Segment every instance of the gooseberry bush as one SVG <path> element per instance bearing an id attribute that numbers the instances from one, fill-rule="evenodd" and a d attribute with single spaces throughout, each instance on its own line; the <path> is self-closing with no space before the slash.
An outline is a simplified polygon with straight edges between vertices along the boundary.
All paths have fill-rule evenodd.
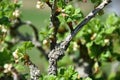
<path id="1" fill-rule="evenodd" d="M 47 25 L 43 27 L 43 31 L 40 32 L 32 22 L 28 21 L 23 21 L 21 15 L 23 14 L 20 10 L 22 4 L 22 0 L 0 0 L 0 80 L 56 80 L 116 80 L 120 79 L 120 70 L 119 66 L 120 56 L 120 52 L 116 50 L 116 46 L 117 47 L 119 48 L 120 42 L 120 17 L 118 16 L 114 13 L 107 15 L 103 9 L 104 7 L 109 5 L 109 3 L 113 1 L 111 0 L 90 0 L 92 4 L 93 3 L 95 7 L 93 11 L 91 12 L 85 17 L 79 6 L 76 8 L 72 3 L 73 0 L 40 0 L 36 1 L 36 8 L 39 8 L 44 9 L 44 6 L 47 5 L 51 11 L 49 19 L 49 26 Z M 38 66 L 36 66 L 30 58 L 28 50 L 33 49 L 31 48 L 35 48 L 39 50 L 41 55 L 47 60 L 48 64 L 48 72 L 41 72 L 41 71 Z M 32 29 L 32 33 L 35 35 L 28 35 L 30 34 L 25 35 L 21 33 L 22 32 L 18 29 L 24 25 L 25 25 L 29 26 L 27 27 Z M 26 73 L 21 73 L 20 70 L 22 68 L 24 69 L 25 65 L 29 71 L 26 75 Z M 110 69 L 107 67 L 105 70 L 104 66 L 107 62 L 112 64 Z M 76 2 L 87 3 L 89 0 L 76 0 Z M 63 63 L 58 62 L 63 59 Z M 68 65 L 70 61 L 71 65 Z M 106 65 L 109 66 L 111 65 Z"/>

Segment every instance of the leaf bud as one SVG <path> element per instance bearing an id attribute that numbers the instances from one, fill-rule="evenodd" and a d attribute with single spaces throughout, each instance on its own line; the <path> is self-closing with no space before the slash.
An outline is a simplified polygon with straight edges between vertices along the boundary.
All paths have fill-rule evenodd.
<path id="1" fill-rule="evenodd" d="M 48 44 L 48 40 L 44 39 L 46 40 L 43 40 L 43 45 L 47 45 Z"/>
<path id="2" fill-rule="evenodd" d="M 109 39 L 105 39 L 104 42 L 105 44 L 109 45 L 110 40 Z"/>
<path id="3" fill-rule="evenodd" d="M 38 0 L 36 6 L 37 9 L 44 8 L 44 3 Z"/>
<path id="4" fill-rule="evenodd" d="M 90 39 L 93 40 L 96 38 L 97 34 L 98 33 L 94 33 L 91 37 Z"/>
<path id="5" fill-rule="evenodd" d="M 5 64 L 4 67 L 4 73 L 10 72 L 13 66 L 12 64 Z"/>
<path id="6" fill-rule="evenodd" d="M 20 12 L 17 8 L 13 13 L 13 16 L 16 17 L 20 17 Z"/>

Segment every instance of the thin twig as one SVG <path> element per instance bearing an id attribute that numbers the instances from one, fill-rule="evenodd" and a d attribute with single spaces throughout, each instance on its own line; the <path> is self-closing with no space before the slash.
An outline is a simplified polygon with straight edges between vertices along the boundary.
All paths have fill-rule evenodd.
<path id="1" fill-rule="evenodd" d="M 22 22 L 21 26 L 22 25 L 27 25 L 31 27 L 33 29 L 35 38 L 37 41 L 39 40 L 38 31 L 36 27 L 29 21 L 25 21 L 27 22 Z"/>
<path id="2" fill-rule="evenodd" d="M 53 3 L 52 7 L 51 8 L 51 17 L 50 17 L 52 25 L 54 29 L 53 33 L 52 34 L 52 40 L 50 37 L 51 41 L 51 45 L 50 46 L 51 50 L 55 48 L 56 43 L 57 39 L 56 34 L 57 36 L 57 31 L 60 24 L 60 22 L 57 16 L 58 16 L 59 12 L 57 10 L 57 0 L 54 0 Z"/>
<path id="3" fill-rule="evenodd" d="M 39 41 L 38 31 L 34 25 L 29 21 L 25 21 L 27 22 L 22 22 L 22 25 L 27 25 L 31 27 L 34 31 L 35 39 L 33 40 L 32 41 L 36 48 L 37 46 L 38 50 L 40 50 L 46 58 L 47 59 L 48 59 L 48 55 L 42 47 Z"/>
<path id="4" fill-rule="evenodd" d="M 46 4 L 51 8 L 52 8 L 52 6 L 49 1 L 50 0 L 46 0 Z"/>
<path id="5" fill-rule="evenodd" d="M 49 63 L 48 74 L 56 75 L 57 73 L 57 60 L 63 57 L 64 55 L 65 50 L 68 48 L 70 42 L 73 38 L 73 37 L 77 36 L 76 35 L 84 25 L 88 23 L 98 12 L 111 2 L 111 0 L 104 0 L 98 7 L 88 14 L 88 16 L 86 16 L 84 20 L 74 29 L 72 33 L 65 38 L 65 40 L 58 45 L 56 45 L 54 49 L 50 52 L 48 56 L 49 58 Z"/>
<path id="6" fill-rule="evenodd" d="M 13 80 L 21 80 L 20 77 L 21 79 L 20 75 L 17 70 L 13 67 L 12 67 L 11 71 L 13 78 Z"/>
<path id="7" fill-rule="evenodd" d="M 18 18 L 13 22 L 15 22 L 13 26 L 11 28 L 12 30 L 16 30 L 23 25 L 27 25 L 33 29 L 35 38 L 37 41 L 39 39 L 38 32 L 37 28 L 29 21 L 23 22 L 25 21 L 23 21 L 19 18 Z"/>
<path id="8" fill-rule="evenodd" d="M 10 30 L 10 34 L 14 36 L 14 35 L 18 35 L 16 36 L 20 37 L 20 40 L 17 41 L 23 40 L 27 41 L 25 40 L 30 40 L 32 41 L 35 46 L 35 48 L 36 46 L 38 50 L 42 52 L 41 53 L 46 57 L 44 58 L 48 59 L 48 53 L 46 53 L 44 49 L 42 47 L 39 40 L 39 34 L 37 29 L 35 25 L 34 25 L 29 21 L 23 22 L 25 21 L 23 21 L 19 18 L 18 17 L 15 21 L 14 25 L 12 26 Z M 18 28 L 22 26 L 23 25 L 28 25 L 28 27 L 31 27 L 34 33 L 35 38 L 34 36 L 32 40 L 31 39 L 31 36 L 26 36 L 28 37 L 23 36 L 18 30 Z M 11 42 L 14 44 L 18 42 L 13 43 L 15 42 Z"/>
<path id="9" fill-rule="evenodd" d="M 95 15 L 107 5 L 112 1 L 110 0 L 103 0 L 103 2 L 91 12 L 87 15 L 83 21 L 79 24 L 78 25 L 72 32 L 73 33 L 69 34 L 63 42 L 62 44 L 64 44 L 64 48 L 66 45 L 66 49 L 69 43 L 76 35 L 81 29 L 81 28 L 89 22 Z"/>

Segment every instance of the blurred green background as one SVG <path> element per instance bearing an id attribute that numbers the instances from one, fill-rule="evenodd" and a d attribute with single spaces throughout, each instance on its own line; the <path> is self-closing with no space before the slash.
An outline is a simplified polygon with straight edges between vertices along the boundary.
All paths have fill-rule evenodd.
<path id="1" fill-rule="evenodd" d="M 43 30 L 48 24 L 49 26 L 49 21 L 50 11 L 48 7 L 44 6 L 46 8 L 42 9 L 37 9 L 36 6 L 37 1 L 33 0 L 23 0 L 22 4 L 23 2 L 23 4 L 21 8 L 22 20 L 25 21 L 31 21 L 33 25 L 34 24 L 35 25 L 39 32 Z M 41 55 L 39 51 L 35 48 L 32 49 L 27 51 L 28 55 L 29 55 L 32 62 L 34 63 L 40 68 L 41 72 L 46 72 L 46 68 L 48 67 L 47 64 L 48 66 L 47 62 L 48 63 L 43 56 L 42 58 Z M 32 29 L 31 28 L 26 26 L 23 26 L 18 29 L 24 34 L 29 33 L 27 34 L 31 34 L 33 35 Z M 25 72 L 28 71 L 27 66 Z"/>
<path id="2" fill-rule="evenodd" d="M 45 8 L 41 9 L 37 9 L 36 6 L 37 0 L 36 1 L 34 0 L 23 0 L 22 4 L 23 2 L 23 4 L 21 8 L 22 20 L 25 21 L 31 21 L 33 25 L 34 24 L 37 28 L 40 33 L 44 28 L 50 24 L 50 8 L 46 5 L 42 6 Z M 41 72 L 47 72 L 48 64 L 48 63 L 44 57 L 41 57 L 41 53 L 35 48 L 32 48 L 34 49 L 28 51 L 28 55 L 29 55 L 32 62 L 34 63 L 40 68 Z M 86 16 L 90 10 L 91 11 L 92 8 L 93 10 L 93 4 L 91 3 L 78 3 L 81 5 L 75 4 L 77 3 L 73 1 L 73 3 L 75 6 L 76 7 L 80 6 L 82 10 L 85 14 Z M 59 64 L 61 65 L 59 66 L 64 65 L 72 64 L 72 62 L 67 55 L 63 58 L 63 59 L 58 62 L 63 64 Z M 29 33 L 27 34 L 32 34 L 32 29 L 26 26 L 22 26 L 24 27 L 20 27 L 19 30 L 24 34 Z M 69 63 L 66 62 L 69 60 Z M 84 7 L 85 6 L 87 7 Z"/>
<path id="3" fill-rule="evenodd" d="M 28 20 L 32 22 L 37 28 L 39 31 L 39 32 L 43 30 L 46 26 L 50 24 L 49 22 L 50 18 L 49 20 L 50 14 L 50 9 L 46 4 L 43 9 L 38 9 L 36 8 L 36 4 L 37 0 L 23 0 L 23 4 L 21 8 L 22 18 L 23 21 L 28 21 Z M 41 53 L 35 48 L 32 49 L 26 52 L 30 55 L 31 62 L 32 61 L 34 63 L 40 68 L 41 72 L 47 72 L 48 63 L 45 59 L 44 57 L 41 57 Z M 89 11 L 90 12 L 93 8 L 93 4 L 89 3 L 84 3 L 83 5 L 81 2 L 79 6 L 77 2 L 77 4 L 74 2 L 73 2 L 75 6 L 76 7 L 80 6 L 82 11 L 84 12 L 84 15 L 87 15 Z M 21 32 L 25 34 L 27 33 L 31 34 L 32 33 L 32 29 L 28 27 L 24 26 L 20 28 L 20 31 L 23 31 Z M 72 64 L 72 60 L 71 62 L 69 58 L 67 55 L 63 58 L 64 59 L 58 62 L 61 63 L 65 65 L 71 64 Z M 104 70 L 108 69 L 106 70 L 110 69 L 111 66 L 107 67 L 105 66 L 108 65 L 113 65 L 109 63 L 106 63 L 104 67 Z M 120 52 L 120 46 L 116 44 L 114 45 L 116 45 L 115 50 L 118 52 Z M 67 61 L 69 61 L 69 63 L 68 63 Z M 67 64 L 65 63 L 67 62 Z M 26 69 L 27 71 L 27 68 Z M 109 74 L 109 71 L 108 72 Z"/>

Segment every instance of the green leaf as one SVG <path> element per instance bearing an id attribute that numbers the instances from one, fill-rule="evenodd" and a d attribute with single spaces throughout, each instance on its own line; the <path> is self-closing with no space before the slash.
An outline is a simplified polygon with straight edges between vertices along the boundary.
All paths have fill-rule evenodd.
<path id="1" fill-rule="evenodd" d="M 59 74 L 62 75 L 64 75 L 66 69 L 64 68 L 60 68 L 59 70 Z"/>
<path id="2" fill-rule="evenodd" d="M 69 22 L 74 21 L 70 18 L 67 18 L 67 22 Z"/>
<path id="3" fill-rule="evenodd" d="M 116 27 L 110 27 L 106 29 L 105 33 L 108 34 L 112 34 L 113 32 L 114 30 L 115 32 Z"/>
<path id="4" fill-rule="evenodd" d="M 106 51 L 101 54 L 100 60 L 103 61 L 109 61 L 109 60 L 111 57 L 112 56 L 110 51 L 108 50 Z"/>
<path id="5" fill-rule="evenodd" d="M 33 44 L 31 41 L 27 41 L 23 43 L 23 46 L 25 49 L 29 49 L 35 46 Z"/>
<path id="6" fill-rule="evenodd" d="M 50 28 L 48 32 L 49 35 L 53 33 L 54 32 L 54 28 Z"/>
<path id="7" fill-rule="evenodd" d="M 75 8 L 75 13 L 73 14 L 78 14 L 82 11 L 78 8 L 76 10 Z"/>
<path id="8" fill-rule="evenodd" d="M 69 15 L 69 16 L 74 13 L 75 10 L 72 5 L 69 5 L 65 7 L 65 13 Z"/>
<path id="9" fill-rule="evenodd" d="M 0 66 L 2 66 L 7 63 L 11 62 L 12 58 L 11 54 L 5 49 L 4 48 L 1 52 L 0 50 Z"/>
<path id="10" fill-rule="evenodd" d="M 48 75 L 44 77 L 43 80 L 56 80 L 56 76 L 52 75 Z"/>
<path id="11" fill-rule="evenodd" d="M 103 52 L 102 47 L 101 45 L 97 45 L 97 44 L 91 42 L 88 46 L 87 44 L 88 48 L 88 50 L 90 51 L 88 51 L 90 58 L 94 59 L 92 58 L 98 58 L 96 57 L 101 56 L 99 55 Z"/>
<path id="12" fill-rule="evenodd" d="M 24 42 L 23 42 L 21 46 L 18 48 L 18 52 L 22 53 L 26 53 L 26 50 L 29 49 L 33 48 L 34 46 L 32 42 L 30 41 L 26 41 Z"/>
<path id="13" fill-rule="evenodd" d="M 77 72 L 73 74 L 71 79 L 74 80 L 78 80 L 78 73 Z"/>
<path id="14" fill-rule="evenodd" d="M 82 80 L 93 80 L 89 77 L 85 78 Z"/>
<path id="15" fill-rule="evenodd" d="M 4 17 L 0 18 L 0 24 L 7 25 L 9 25 L 10 21 L 9 21 L 8 17 L 2 16 Z"/>
<path id="16" fill-rule="evenodd" d="M 116 16 L 118 15 L 112 14 L 110 15 L 109 15 L 106 21 L 106 24 L 111 26 L 116 25 L 120 22 L 119 17 Z"/>
<path id="17" fill-rule="evenodd" d="M 111 52 L 109 50 L 105 52 L 107 53 L 104 54 L 104 57 L 108 58 L 111 57 Z"/>
<path id="18" fill-rule="evenodd" d="M 93 42 L 90 42 L 85 45 L 89 48 L 93 45 Z"/>
<path id="19" fill-rule="evenodd" d="M 83 15 L 79 8 L 77 8 L 76 10 L 75 8 L 74 15 L 73 13 L 72 18 L 76 20 L 80 20 L 83 16 Z"/>
<path id="20" fill-rule="evenodd" d="M 64 8 L 66 5 L 65 0 L 58 0 L 58 6 L 62 8 Z"/>
<path id="21" fill-rule="evenodd" d="M 104 36 L 101 34 L 97 34 L 96 39 L 94 41 L 96 44 L 101 45 L 103 44 Z"/>
<path id="22" fill-rule="evenodd" d="M 16 67 L 15 68 L 20 72 L 24 72 L 25 70 L 25 66 L 21 65 L 23 64 L 18 64 L 14 66 Z"/>

